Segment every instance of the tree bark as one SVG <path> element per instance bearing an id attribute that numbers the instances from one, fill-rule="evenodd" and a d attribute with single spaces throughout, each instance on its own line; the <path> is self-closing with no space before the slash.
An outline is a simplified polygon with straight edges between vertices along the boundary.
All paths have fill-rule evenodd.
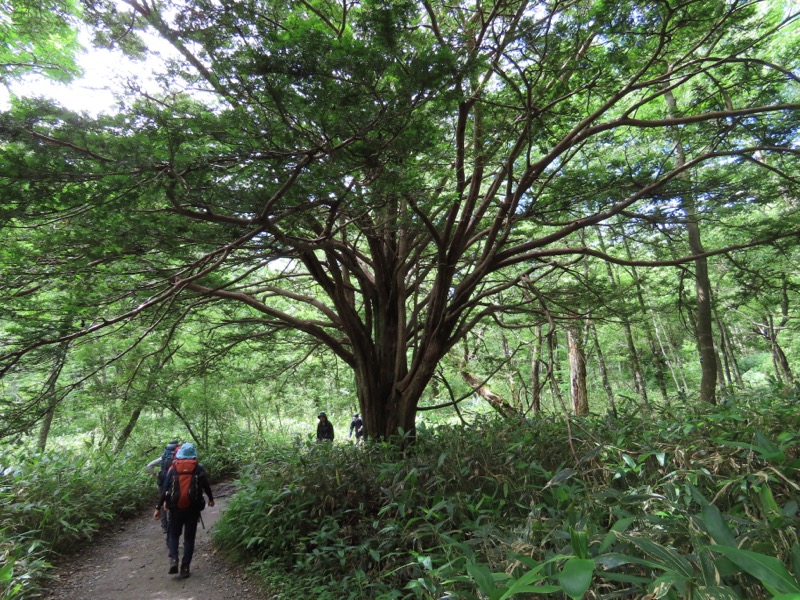
<path id="1" fill-rule="evenodd" d="M 144 402 L 139 402 L 132 412 L 125 426 L 118 437 L 115 447 L 115 452 L 120 453 L 124 448 L 138 421 L 144 407 Z"/>
<path id="2" fill-rule="evenodd" d="M 778 337 L 780 330 L 785 324 L 785 320 L 782 319 L 779 326 L 775 326 L 773 314 L 769 313 L 764 316 L 764 323 L 756 326 L 756 330 L 766 341 L 769 345 L 776 379 L 782 384 L 793 384 L 794 378 L 792 371 L 787 358 L 778 341 Z"/>
<path id="3" fill-rule="evenodd" d="M 701 367 L 700 400 L 705 402 L 716 405 L 717 365 L 717 356 L 714 344 L 711 289 L 707 258 L 701 255 L 705 252 L 701 239 L 700 222 L 693 191 L 681 195 L 680 199 L 686 215 L 686 224 L 690 254 L 697 257 L 694 261 L 695 273 L 696 309 L 696 339 Z M 686 165 L 685 153 L 679 130 L 673 128 L 675 147 L 675 160 L 677 168 Z M 674 117 L 677 113 L 676 100 L 666 81 L 664 95 L 669 114 Z"/>
<path id="4" fill-rule="evenodd" d="M 720 347 L 722 351 L 722 355 L 724 367 L 724 372 L 730 387 L 737 387 L 741 389 L 745 388 L 738 362 L 736 358 L 737 354 L 733 345 L 728 328 L 717 313 L 716 321 L 718 329 L 720 333 Z"/>
<path id="5" fill-rule="evenodd" d="M 489 388 L 486 384 L 473 374 L 462 369 L 461 375 L 464 380 L 478 395 L 489 403 L 503 418 L 508 419 L 520 417 L 520 413 L 508 402 Z"/>
<path id="6" fill-rule="evenodd" d="M 543 338 L 542 325 L 538 324 L 535 327 L 535 339 L 531 346 L 530 374 L 531 392 L 531 403 L 530 408 L 534 415 L 541 413 L 541 393 L 543 385 L 541 382 L 541 360 L 540 358 L 543 353 Z"/>
<path id="7" fill-rule="evenodd" d="M 53 366 L 47 380 L 45 390 L 46 408 L 39 428 L 38 441 L 37 445 L 41 453 L 45 451 L 56 409 L 62 398 L 57 393 L 57 383 L 61 372 L 66 362 L 68 349 L 71 342 L 63 342 L 56 349 Z"/>
<path id="8" fill-rule="evenodd" d="M 613 390 L 608 373 L 608 370 L 600 343 L 595 325 L 591 323 L 591 335 L 598 361 L 598 365 L 601 377 L 602 386 L 605 391 L 608 402 L 608 411 L 612 416 L 617 417 L 617 410 Z"/>
<path id="9" fill-rule="evenodd" d="M 521 412 L 521 408 L 520 392 L 517 384 L 515 375 L 518 375 L 517 371 L 510 367 L 507 371 L 507 377 L 510 396 L 509 404 L 514 408 L 515 412 Z M 511 351 L 505 331 L 501 328 L 499 333 L 501 340 L 503 355 L 506 365 L 512 365 L 511 361 L 515 352 Z"/>
<path id="10" fill-rule="evenodd" d="M 570 381 L 571 399 L 573 414 L 577 416 L 584 416 L 589 414 L 589 408 L 588 395 L 586 381 L 586 360 L 580 333 L 580 331 L 574 322 L 568 327 L 567 332 L 569 351 Z"/>

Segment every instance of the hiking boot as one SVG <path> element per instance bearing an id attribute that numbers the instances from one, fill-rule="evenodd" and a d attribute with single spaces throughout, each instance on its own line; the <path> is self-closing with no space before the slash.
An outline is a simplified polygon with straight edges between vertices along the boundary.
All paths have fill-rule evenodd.
<path id="1" fill-rule="evenodd" d="M 170 565 L 168 573 L 171 574 L 177 574 L 178 572 L 178 563 L 177 559 L 171 559 L 170 561 Z"/>
<path id="2" fill-rule="evenodd" d="M 181 566 L 180 573 L 180 577 L 182 578 L 186 578 L 190 577 L 190 570 L 189 566 Z"/>

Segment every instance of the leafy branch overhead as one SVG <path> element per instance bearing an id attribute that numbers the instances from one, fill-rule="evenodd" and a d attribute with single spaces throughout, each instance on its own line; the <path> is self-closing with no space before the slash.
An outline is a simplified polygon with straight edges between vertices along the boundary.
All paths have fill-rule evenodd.
<path id="1" fill-rule="evenodd" d="M 88 294 L 74 300 L 75 329 L 59 336 L 35 330 L 4 342 L 4 372 L 34 350 L 132 318 L 174 318 L 208 302 L 240 303 L 266 332 L 292 327 L 326 346 L 353 370 L 367 430 L 381 436 L 413 430 L 419 401 L 440 360 L 479 323 L 506 310 L 495 298 L 504 291 L 533 286 L 542 300 L 555 291 L 552 271 L 570 273 L 576 259 L 638 266 L 679 265 L 727 252 L 795 238 L 798 148 L 793 142 L 798 124 L 797 15 L 788 5 L 696 0 L 685 2 L 535 2 L 502 0 L 486 3 L 344 2 L 173 2 L 167 6 L 127 0 L 122 11 L 109 3 L 88 3 L 83 16 L 104 44 L 120 40 L 133 54 L 141 54 L 145 31 L 172 45 L 176 56 L 159 75 L 164 90 L 125 98 L 122 111 L 93 120 L 21 98 L 1 122 L 3 238 L 22 258 L 0 280 L 10 319 L 47 294 L 64 294 L 58 278 L 79 281 Z M 679 234 L 688 224 L 709 220 L 738 226 L 707 249 Z"/>

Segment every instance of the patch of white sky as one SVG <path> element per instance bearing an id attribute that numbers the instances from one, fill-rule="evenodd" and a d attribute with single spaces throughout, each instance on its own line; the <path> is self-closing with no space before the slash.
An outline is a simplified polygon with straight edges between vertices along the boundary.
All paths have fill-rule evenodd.
<path id="1" fill-rule="evenodd" d="M 12 96 L 46 98 L 67 109 L 95 116 L 102 113 L 113 113 L 117 111 L 120 97 L 133 86 L 153 96 L 163 96 L 163 84 L 156 79 L 157 73 L 164 70 L 165 62 L 179 54 L 169 43 L 158 37 L 145 32 L 141 34 L 148 48 L 146 59 L 136 60 L 119 51 L 92 47 L 91 32 L 83 26 L 79 30 L 79 40 L 84 50 L 75 58 L 83 74 L 71 82 L 65 83 L 54 81 L 40 74 L 29 74 L 0 87 L 0 110 L 9 110 Z"/>

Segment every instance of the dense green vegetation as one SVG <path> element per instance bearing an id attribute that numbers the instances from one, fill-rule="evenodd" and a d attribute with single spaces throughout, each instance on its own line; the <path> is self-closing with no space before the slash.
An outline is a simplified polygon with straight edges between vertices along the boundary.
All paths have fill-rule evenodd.
<path id="1" fill-rule="evenodd" d="M 53 556 L 150 500 L 153 485 L 140 468 L 174 435 L 195 441 L 213 479 L 241 478 L 216 540 L 287 598 L 509 598 L 539 592 L 576 598 L 767 598 L 800 593 L 800 548 L 796 539 L 800 248 L 800 12 L 790 0 L 475 1 L 339 0 L 0 1 L 0 83 L 12 91 L 0 119 L 0 578 L 4 599 L 34 594 Z M 116 84 L 119 103 L 96 115 L 66 107 L 25 88 L 34 76 L 65 82 L 76 76 L 79 38 L 149 72 L 137 81 Z M 320 409 L 329 413 L 338 434 L 334 445 L 316 445 L 313 432 Z M 358 448 L 342 442 L 351 413 L 364 416 L 368 441 Z"/>
<path id="2" fill-rule="evenodd" d="M 443 425 L 422 428 L 416 444 L 404 453 L 395 444 L 325 444 L 236 436 L 239 441 L 208 455 L 209 470 L 214 474 L 241 470 L 240 486 L 214 536 L 221 549 L 248 564 L 272 592 L 286 598 L 526 598 L 537 592 L 572 598 L 594 597 L 767 598 L 800 593 L 800 557 L 797 470 L 800 465 L 800 406 L 797 395 L 766 391 L 737 397 L 715 408 L 676 403 L 642 412 L 631 402 L 620 405 L 618 414 L 512 423 L 492 417 L 478 418 L 471 426 Z M 137 446 L 115 459 L 88 446 L 74 452 L 40 455 L 4 454 L 0 498 L 4 598 L 35 589 L 52 553 L 91 536 L 104 522 L 149 500 L 151 481 L 142 472 L 143 456 L 155 449 Z"/>
<path id="3" fill-rule="evenodd" d="M 525 598 L 536 592 L 580 598 L 591 589 L 590 597 L 757 598 L 800 592 L 800 546 L 796 537 L 800 440 L 797 397 L 755 396 L 738 398 L 712 412 L 683 405 L 642 413 L 633 406 L 620 407 L 620 417 L 598 416 L 571 420 L 551 419 L 513 424 L 490 419 L 471 426 L 426 429 L 413 449 L 405 455 L 386 445 L 285 448 L 260 454 L 243 478 L 242 487 L 217 534 L 217 542 L 256 565 L 286 597 L 345 598 Z"/>
<path id="4" fill-rule="evenodd" d="M 109 452 L 92 452 L 89 448 L 66 451 L 62 448 L 45 453 L 29 452 L 4 446 L 0 462 L 0 553 L 3 561 L 0 570 L 0 588 L 3 598 L 25 597 L 26 593 L 36 589 L 42 577 L 47 574 L 53 554 L 73 549 L 77 543 L 87 541 L 111 520 L 132 515 L 150 499 L 143 491 L 152 479 L 142 468 L 141 462 L 128 456 L 116 456 Z"/>
<path id="5" fill-rule="evenodd" d="M 791 368 L 782 344 L 796 287 L 800 102 L 797 52 L 800 16 L 793 2 L 718 0 L 604 2 L 507 0 L 440 2 L 402 0 L 237 2 L 196 0 L 83 2 L 75 11 L 94 46 L 114 49 L 125 67 L 147 58 L 152 79 L 118 86 L 119 103 L 96 117 L 26 93 L 14 95 L 0 119 L 0 292 L 0 374 L 12 389 L 2 397 L 3 435 L 12 435 L 46 419 L 61 401 L 118 360 L 126 362 L 131 380 L 125 399 L 141 408 L 155 394 L 174 399 L 177 383 L 198 384 L 179 375 L 169 386 L 153 377 L 184 347 L 199 371 L 213 358 L 233 352 L 269 362 L 274 344 L 288 344 L 299 361 L 310 355 L 345 374 L 371 436 L 386 439 L 412 430 L 433 389 L 454 385 L 441 371 L 449 367 L 503 412 L 518 418 L 565 380 L 553 380 L 563 356 L 570 356 L 571 402 L 579 415 L 589 403 L 584 355 L 594 345 L 607 401 L 629 386 L 640 399 L 695 389 L 703 402 L 715 403 L 724 386 L 743 386 L 734 364 L 743 332 L 759 331 L 775 361 L 774 375 L 791 383 Z M 52 38 L 31 33 L 33 2 L 11 0 L 12 34 L 39 73 L 55 47 L 64 47 L 58 64 L 70 62 L 70 3 L 58 2 Z M 473 360 L 510 360 L 515 354 L 537 372 L 508 394 L 492 394 L 481 385 L 501 364 L 472 372 Z M 677 359 L 686 344 L 695 346 L 691 369 L 699 370 L 699 381 L 684 384 Z M 81 378 L 63 377 L 75 353 L 100 350 Z M 616 382 L 600 353 L 623 354 L 628 372 Z M 486 331 L 497 328 L 505 334 L 501 354 L 482 351 Z M 26 70 L 9 69 L 8 77 L 23 81 Z M 146 372 L 135 366 L 147 356 L 155 357 Z"/>

